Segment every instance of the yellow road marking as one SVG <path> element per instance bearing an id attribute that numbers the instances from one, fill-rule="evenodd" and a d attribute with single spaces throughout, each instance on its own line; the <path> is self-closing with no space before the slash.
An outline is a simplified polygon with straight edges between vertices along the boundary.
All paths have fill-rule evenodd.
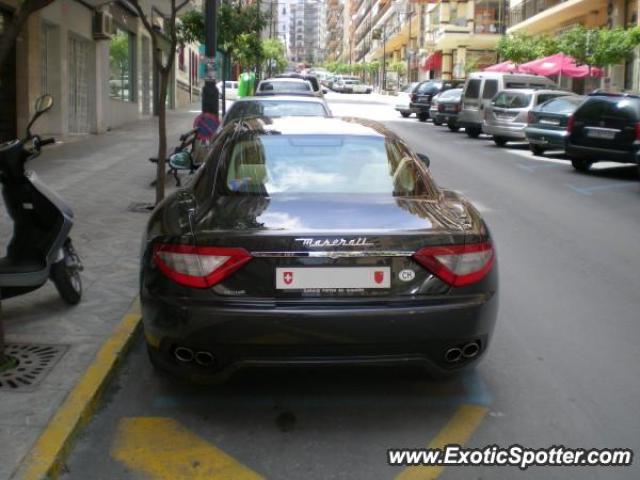
<path id="1" fill-rule="evenodd" d="M 101 347 L 95 358 L 49 423 L 25 458 L 17 472 L 16 477 L 25 480 L 40 480 L 44 478 L 58 478 L 61 464 L 71 447 L 71 441 L 74 435 L 81 426 L 88 422 L 98 402 L 102 389 L 121 356 L 131 343 L 140 320 L 139 305 L 135 301 L 130 312 L 124 316 L 112 335 Z"/>
<path id="2" fill-rule="evenodd" d="M 135 417 L 121 419 L 111 452 L 115 459 L 155 480 L 165 479 L 170 480 L 256 480 L 264 478 L 190 431 L 173 419 L 156 417 Z"/>
<path id="3" fill-rule="evenodd" d="M 440 449 L 449 444 L 457 444 L 462 445 L 466 443 L 481 423 L 488 410 L 486 407 L 474 405 L 462 405 L 456 412 L 453 417 L 434 439 L 429 443 L 428 448 L 433 449 Z M 416 466 L 408 467 L 395 477 L 395 480 L 431 480 L 436 479 L 442 472 L 445 466 L 437 466 Z"/>

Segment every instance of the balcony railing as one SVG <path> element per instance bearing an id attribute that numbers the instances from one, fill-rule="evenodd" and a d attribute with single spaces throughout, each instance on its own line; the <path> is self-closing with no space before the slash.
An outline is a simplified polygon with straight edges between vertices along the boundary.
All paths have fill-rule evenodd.
<path id="1" fill-rule="evenodd" d="M 509 8 L 509 25 L 510 27 L 522 22 L 534 16 L 567 0 L 523 0 L 523 1 Z"/>

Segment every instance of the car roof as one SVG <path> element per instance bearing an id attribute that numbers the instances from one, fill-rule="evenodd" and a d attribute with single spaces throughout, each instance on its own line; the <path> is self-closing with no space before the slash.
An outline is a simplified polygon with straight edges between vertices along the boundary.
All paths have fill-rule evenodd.
<path id="1" fill-rule="evenodd" d="M 398 139 L 396 135 L 381 124 L 370 120 L 351 117 L 314 117 L 291 116 L 274 118 L 262 117 L 252 117 L 235 120 L 229 124 L 242 124 L 243 129 L 262 134 L 293 135 L 337 135 L 360 136 Z"/>
<path id="2" fill-rule="evenodd" d="M 574 94 L 572 92 L 562 91 L 554 89 L 549 89 L 527 88 L 510 88 L 508 89 L 504 89 L 499 91 L 498 93 L 504 93 L 502 92 L 513 93 L 538 94 L 560 94 L 557 96 L 564 96 L 562 95 L 570 96 Z"/>
<path id="3" fill-rule="evenodd" d="M 267 82 L 273 82 L 294 83 L 301 83 L 299 82 L 309 83 L 308 81 L 302 78 L 284 77 L 272 77 L 263 80 L 262 79 L 260 83 Z"/>
<path id="4" fill-rule="evenodd" d="M 263 96 L 258 96 L 242 97 L 235 100 L 236 103 L 241 102 L 258 101 L 262 102 L 267 101 L 267 102 L 286 101 L 306 102 L 313 103 L 319 103 L 323 104 L 326 103 L 323 98 L 307 95 L 273 94 L 275 95 Z"/>

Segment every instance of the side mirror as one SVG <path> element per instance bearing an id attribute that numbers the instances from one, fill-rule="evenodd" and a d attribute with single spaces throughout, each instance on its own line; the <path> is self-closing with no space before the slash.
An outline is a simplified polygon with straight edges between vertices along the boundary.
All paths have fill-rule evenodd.
<path id="1" fill-rule="evenodd" d="M 419 153 L 418 152 L 417 156 L 424 165 L 428 168 L 430 167 L 430 159 L 427 155 Z"/>
<path id="2" fill-rule="evenodd" d="M 36 115 L 41 115 L 49 110 L 53 107 L 54 101 L 52 95 L 46 94 L 41 96 L 36 100 L 35 105 Z"/>
<path id="3" fill-rule="evenodd" d="M 169 164 L 172 169 L 179 170 L 191 170 L 191 157 L 189 153 L 190 152 L 182 151 L 177 153 L 173 154 L 169 157 Z"/>
<path id="4" fill-rule="evenodd" d="M 30 130 L 33 125 L 38 118 L 52 108 L 53 104 L 53 96 L 46 94 L 41 96 L 36 100 L 35 105 L 35 113 L 28 125 L 26 129 L 28 139 L 33 137 Z"/>

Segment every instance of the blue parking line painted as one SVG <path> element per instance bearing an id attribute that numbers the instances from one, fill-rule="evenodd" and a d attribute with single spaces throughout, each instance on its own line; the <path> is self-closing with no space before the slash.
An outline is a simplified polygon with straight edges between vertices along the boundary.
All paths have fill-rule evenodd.
<path id="1" fill-rule="evenodd" d="M 586 187 L 579 187 L 569 184 L 564 184 L 569 188 L 578 193 L 587 196 L 591 196 L 591 192 L 597 191 L 617 189 L 618 188 L 624 188 L 632 186 L 640 186 L 640 182 L 629 182 L 615 183 L 610 183 L 590 186 Z"/>

